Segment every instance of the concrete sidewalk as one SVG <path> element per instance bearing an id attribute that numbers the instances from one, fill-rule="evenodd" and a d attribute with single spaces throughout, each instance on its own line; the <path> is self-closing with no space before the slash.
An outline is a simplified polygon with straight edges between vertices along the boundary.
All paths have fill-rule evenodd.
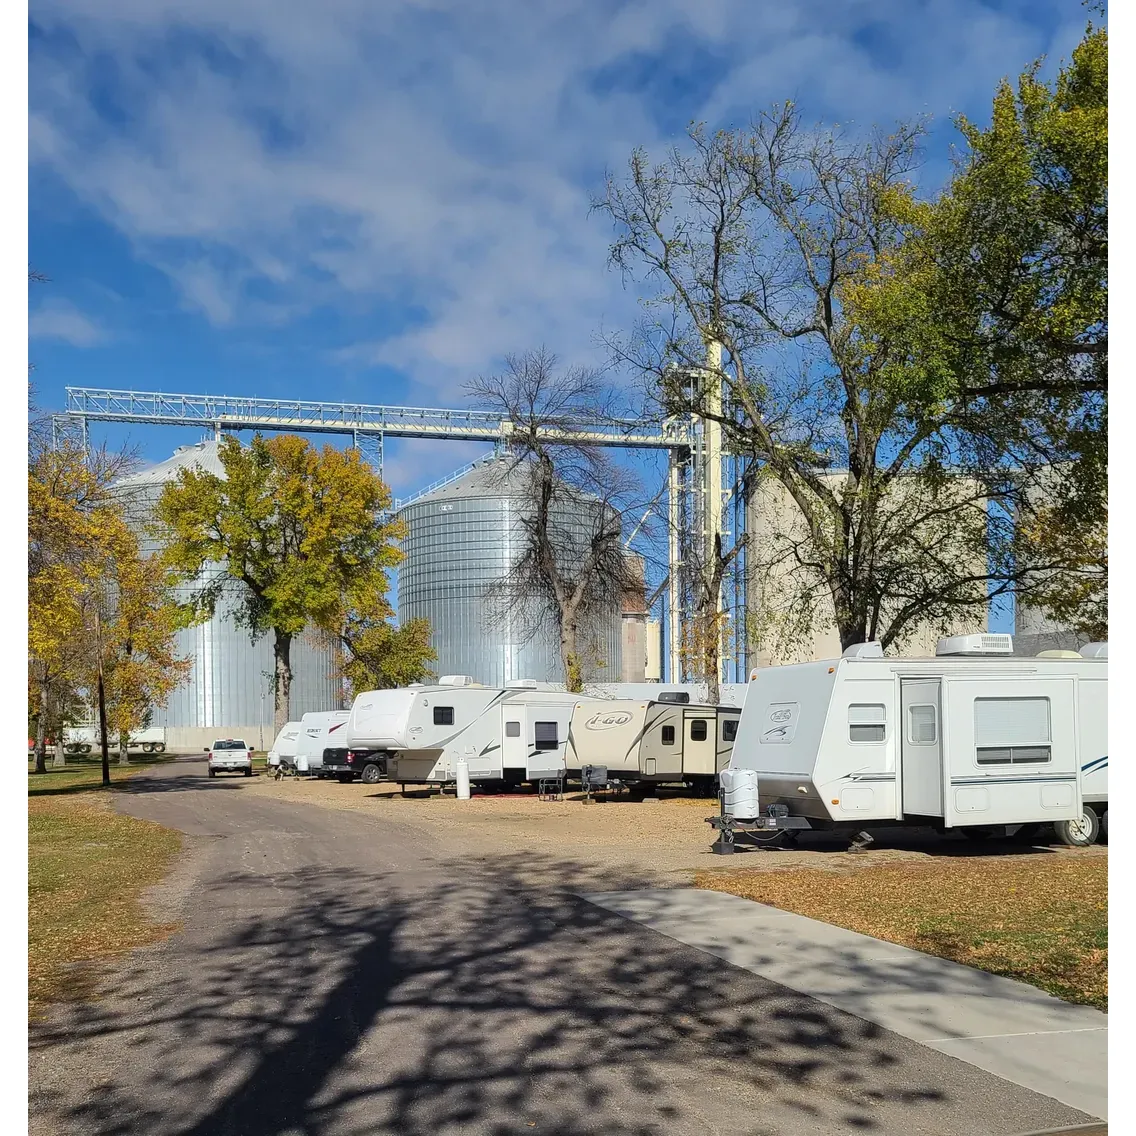
<path id="1" fill-rule="evenodd" d="M 1094 1009 L 1066 1003 L 1034 987 L 735 896 L 718 892 L 690 888 L 586 894 L 583 899 L 718 958 L 1089 1114 L 1107 1118 L 1107 1015 Z"/>

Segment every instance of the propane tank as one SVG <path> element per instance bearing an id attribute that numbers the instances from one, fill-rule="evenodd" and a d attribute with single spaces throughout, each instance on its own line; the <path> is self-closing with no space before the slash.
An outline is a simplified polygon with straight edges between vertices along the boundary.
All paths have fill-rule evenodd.
<path id="1" fill-rule="evenodd" d="M 725 816 L 740 820 L 754 820 L 760 813 L 757 770 L 748 769 L 725 769 L 719 774 L 723 800 L 723 808 Z"/>
<path id="2" fill-rule="evenodd" d="M 456 765 L 456 795 L 458 800 L 469 800 L 471 795 L 468 763 L 463 756 L 459 756 Z"/>

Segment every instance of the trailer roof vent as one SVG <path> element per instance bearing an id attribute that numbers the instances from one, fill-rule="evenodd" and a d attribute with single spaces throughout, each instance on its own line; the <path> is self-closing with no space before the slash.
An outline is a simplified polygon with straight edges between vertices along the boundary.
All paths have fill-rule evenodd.
<path id="1" fill-rule="evenodd" d="M 467 686 L 476 685 L 473 676 L 465 675 L 444 675 L 439 678 L 438 684 L 442 686 L 462 687 Z"/>
<path id="2" fill-rule="evenodd" d="M 1009 656 L 1013 654 L 1013 640 L 1010 634 L 971 634 L 944 638 L 938 641 L 935 652 L 936 656 Z"/>
<path id="3" fill-rule="evenodd" d="M 1082 657 L 1078 652 L 1067 650 L 1047 650 L 1039 652 L 1036 656 L 1037 658 L 1056 659 L 1078 659 Z"/>
<path id="4" fill-rule="evenodd" d="M 534 690 L 538 689 L 538 684 L 537 680 L 531 679 L 518 679 L 505 682 L 505 687 L 511 689 L 527 689 Z"/>
<path id="5" fill-rule="evenodd" d="M 1089 643 L 1080 649 L 1079 654 L 1082 658 L 1108 659 L 1108 642 Z"/>
<path id="6" fill-rule="evenodd" d="M 853 644 L 843 651 L 842 658 L 883 658 L 883 652 L 881 644 L 877 641 Z"/>
<path id="7" fill-rule="evenodd" d="M 689 692 L 683 691 L 664 691 L 659 693 L 657 701 L 662 702 L 688 704 L 690 703 L 690 696 Z"/>

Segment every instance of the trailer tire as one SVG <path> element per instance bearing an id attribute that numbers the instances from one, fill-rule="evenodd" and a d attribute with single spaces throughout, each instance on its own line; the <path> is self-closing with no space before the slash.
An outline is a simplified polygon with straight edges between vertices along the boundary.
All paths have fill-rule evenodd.
<path id="1" fill-rule="evenodd" d="M 214 769 L 209 769 L 208 772 L 208 777 L 210 778 L 214 778 L 216 774 L 215 773 Z"/>
<path id="2" fill-rule="evenodd" d="M 1108 810 L 1106 806 L 1101 819 L 1101 832 L 1100 839 L 1102 843 L 1107 844 L 1108 842 Z"/>
<path id="3" fill-rule="evenodd" d="M 381 780 L 382 774 L 382 769 L 380 764 L 372 762 L 365 765 L 361 777 L 361 781 L 365 784 L 376 784 Z"/>
<path id="4" fill-rule="evenodd" d="M 1100 822 L 1095 813 L 1090 807 L 1084 806 L 1082 815 L 1079 819 L 1056 822 L 1054 826 L 1058 839 L 1063 843 L 1072 847 L 1087 847 L 1095 844 L 1100 832 Z"/>
<path id="5" fill-rule="evenodd" d="M 351 783 L 354 779 L 353 774 L 337 774 L 337 779 L 340 783 L 345 784 Z"/>
<path id="6" fill-rule="evenodd" d="M 253 772 L 250 766 L 244 772 L 244 776 L 251 777 Z"/>
<path id="7" fill-rule="evenodd" d="M 152 752 L 162 753 L 165 752 L 165 743 L 160 742 L 158 743 L 154 743 L 152 748 Z"/>
<path id="8" fill-rule="evenodd" d="M 90 753 L 93 747 L 89 744 L 85 743 L 80 746 L 81 751 L 84 755 Z"/>

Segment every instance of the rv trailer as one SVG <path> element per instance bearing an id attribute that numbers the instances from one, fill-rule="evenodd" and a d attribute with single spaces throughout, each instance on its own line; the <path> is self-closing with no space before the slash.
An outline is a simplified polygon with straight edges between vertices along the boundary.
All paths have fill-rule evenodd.
<path id="1" fill-rule="evenodd" d="M 337 739 L 343 735 L 349 714 L 346 709 L 322 712 L 311 712 L 303 715 L 296 744 L 295 761 L 297 771 L 321 776 L 322 772 L 324 749 L 335 745 Z"/>
<path id="2" fill-rule="evenodd" d="M 502 688 L 479 686 L 467 676 L 443 676 L 436 685 L 363 692 L 356 697 L 348 718 L 346 744 L 352 750 L 360 749 L 387 754 L 387 779 L 401 783 L 448 783 L 456 780 L 458 762 L 464 759 L 471 781 L 520 783 L 563 775 L 564 751 L 572 710 L 579 697 L 530 680 L 518 680 Z"/>
<path id="3" fill-rule="evenodd" d="M 568 774 L 578 776 L 585 765 L 606 766 L 609 776 L 619 780 L 657 783 L 682 782 L 693 787 L 713 788 L 720 771 L 728 765 L 741 713 L 737 707 L 717 706 L 687 702 L 683 692 L 666 692 L 658 700 L 640 701 L 629 699 L 579 701 L 572 715 L 565 758 Z"/>
<path id="4" fill-rule="evenodd" d="M 758 817 L 716 817 L 709 822 L 723 831 L 717 850 L 727 851 L 734 831 L 757 830 L 766 835 L 816 828 L 869 833 L 872 828 L 923 824 L 982 837 L 1041 822 L 1053 824 L 1061 841 L 1075 846 L 1092 844 L 1107 821 L 1107 645 L 1093 643 L 1074 657 L 1014 657 L 1011 636 L 983 634 L 941 640 L 934 658 L 885 658 L 878 644 L 855 644 L 840 659 L 753 670 L 729 769 L 756 772 Z"/>
<path id="5" fill-rule="evenodd" d="M 286 768 L 294 768 L 296 764 L 296 756 L 299 736 L 302 728 L 302 722 L 287 722 L 275 739 L 267 754 L 267 764 L 269 768 L 277 768 L 283 765 Z"/>

